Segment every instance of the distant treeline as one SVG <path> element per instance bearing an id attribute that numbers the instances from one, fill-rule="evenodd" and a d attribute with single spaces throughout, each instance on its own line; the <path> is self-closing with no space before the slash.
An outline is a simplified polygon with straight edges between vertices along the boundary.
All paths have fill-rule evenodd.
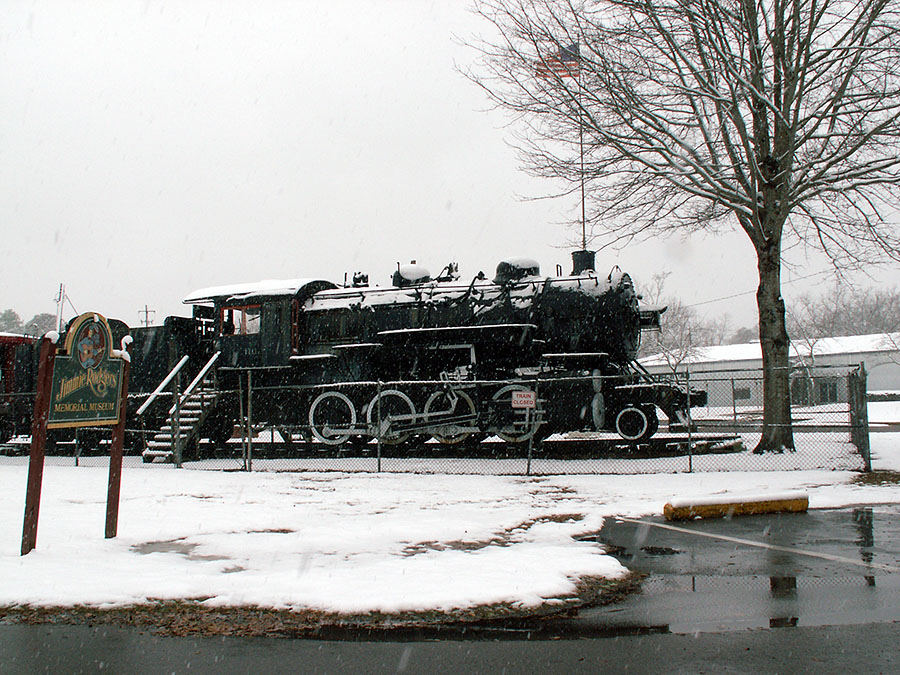
<path id="1" fill-rule="evenodd" d="M 41 313 L 37 314 L 28 321 L 23 321 L 17 312 L 11 309 L 7 309 L 0 312 L 0 332 L 24 334 L 29 335 L 42 335 L 48 331 L 56 328 L 56 315 L 48 313 Z"/>

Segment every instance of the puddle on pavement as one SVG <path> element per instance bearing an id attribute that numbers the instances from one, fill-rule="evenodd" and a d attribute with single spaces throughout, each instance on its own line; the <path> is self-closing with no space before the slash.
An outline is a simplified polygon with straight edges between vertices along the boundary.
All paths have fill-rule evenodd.
<path id="1" fill-rule="evenodd" d="M 844 624 L 900 620 L 900 519 L 896 505 L 814 512 L 806 519 L 755 517 L 726 522 L 695 521 L 684 526 L 687 532 L 674 532 L 656 527 L 651 523 L 631 524 L 619 521 L 604 527 L 597 540 L 629 569 L 644 575 L 638 592 L 613 605 L 586 610 L 581 616 L 604 630 L 670 632 L 679 633 Z M 760 547 L 717 539 L 717 535 L 756 540 Z"/>

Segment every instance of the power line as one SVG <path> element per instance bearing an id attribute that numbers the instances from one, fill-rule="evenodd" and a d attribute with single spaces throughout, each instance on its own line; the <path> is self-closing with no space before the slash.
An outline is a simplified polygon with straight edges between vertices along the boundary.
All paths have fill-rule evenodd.
<path id="1" fill-rule="evenodd" d="M 709 304 L 744 296 L 748 295 L 755 294 L 757 290 L 751 290 L 722 297 L 685 305 L 685 307 L 694 307 Z M 832 270 L 824 270 L 807 275 L 782 282 L 782 285 L 786 285 L 826 274 L 830 274 Z"/>

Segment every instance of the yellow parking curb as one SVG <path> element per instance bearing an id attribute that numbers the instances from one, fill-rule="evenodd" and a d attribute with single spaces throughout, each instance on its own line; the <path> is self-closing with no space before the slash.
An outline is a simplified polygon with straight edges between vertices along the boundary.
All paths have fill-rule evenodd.
<path id="1" fill-rule="evenodd" d="M 665 505 L 663 511 L 665 517 L 668 521 L 701 518 L 720 518 L 741 515 L 751 515 L 786 512 L 806 512 L 808 508 L 808 495 L 801 492 L 759 496 L 741 498 L 736 496 L 687 500 L 677 500 Z"/>

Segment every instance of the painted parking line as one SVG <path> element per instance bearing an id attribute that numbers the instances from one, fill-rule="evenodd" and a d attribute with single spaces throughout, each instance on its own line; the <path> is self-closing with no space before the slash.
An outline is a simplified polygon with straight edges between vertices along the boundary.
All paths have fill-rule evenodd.
<path id="1" fill-rule="evenodd" d="M 851 558 L 801 549 L 781 546 L 725 535 L 702 532 L 662 523 L 653 522 L 616 516 L 616 520 L 644 526 L 654 527 L 681 533 L 765 549 L 816 558 L 834 562 L 843 563 L 876 570 L 893 573 L 900 572 L 900 567 L 885 564 L 871 563 Z"/>

